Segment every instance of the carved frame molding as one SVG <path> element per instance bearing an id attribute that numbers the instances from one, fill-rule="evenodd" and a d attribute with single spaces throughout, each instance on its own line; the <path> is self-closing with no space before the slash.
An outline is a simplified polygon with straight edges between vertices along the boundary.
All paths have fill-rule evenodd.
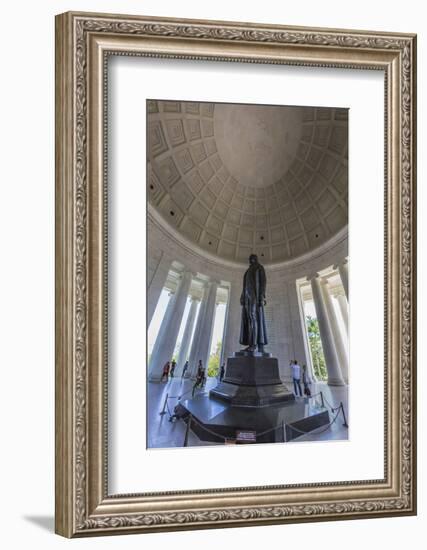
<path id="1" fill-rule="evenodd" d="M 69 12 L 56 17 L 56 460 L 56 532 L 67 537 L 138 532 L 204 528 L 416 514 L 416 329 L 415 192 L 416 39 L 415 35 L 306 28 Z M 386 296 L 385 435 L 385 479 L 355 482 L 256 487 L 126 495 L 107 495 L 106 315 L 106 162 L 106 60 L 109 55 L 130 55 L 253 63 L 294 64 L 303 66 L 361 68 L 385 71 L 386 258 L 385 263 Z"/>

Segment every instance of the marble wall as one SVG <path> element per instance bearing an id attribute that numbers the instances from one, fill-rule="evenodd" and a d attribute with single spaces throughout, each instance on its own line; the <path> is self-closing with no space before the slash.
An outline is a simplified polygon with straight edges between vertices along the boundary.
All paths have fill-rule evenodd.
<path id="1" fill-rule="evenodd" d="M 266 314 L 269 342 L 266 350 L 278 358 L 283 379 L 290 379 L 289 361 L 295 358 L 301 363 L 310 364 L 302 325 L 296 281 L 316 273 L 338 263 L 348 256 L 348 239 L 346 229 L 317 250 L 306 255 L 280 264 L 265 266 L 267 278 L 267 297 Z M 153 313 L 161 290 L 165 281 L 169 267 L 174 262 L 178 262 L 183 268 L 206 276 L 229 288 L 229 299 L 223 352 L 225 357 L 239 349 L 240 317 L 240 295 L 243 275 L 246 269 L 246 265 L 219 259 L 198 248 L 192 243 L 185 241 L 157 218 L 154 212 L 149 212 L 147 232 L 148 237 L 147 262 L 148 283 L 147 300 L 149 312 Z"/>

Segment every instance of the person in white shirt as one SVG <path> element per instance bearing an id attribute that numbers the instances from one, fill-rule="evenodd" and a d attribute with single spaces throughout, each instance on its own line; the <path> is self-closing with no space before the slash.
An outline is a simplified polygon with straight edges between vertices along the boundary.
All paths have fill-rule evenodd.
<path id="1" fill-rule="evenodd" d="M 294 392 L 297 397 L 298 393 L 302 398 L 301 379 L 301 368 L 297 361 L 295 359 L 291 364 L 292 377 L 293 381 L 294 388 Z"/>

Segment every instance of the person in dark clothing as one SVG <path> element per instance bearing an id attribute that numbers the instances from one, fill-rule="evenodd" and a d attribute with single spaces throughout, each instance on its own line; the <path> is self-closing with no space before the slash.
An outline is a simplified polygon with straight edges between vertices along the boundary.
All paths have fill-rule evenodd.
<path id="1" fill-rule="evenodd" d="M 311 391 L 309 386 L 311 382 L 307 369 L 307 366 L 304 364 L 302 368 L 302 380 L 304 389 L 304 393 L 307 397 L 311 397 Z"/>
<path id="2" fill-rule="evenodd" d="M 202 376 L 203 372 L 203 367 L 202 362 L 200 359 L 197 368 L 196 378 L 198 378 Z"/>
<path id="3" fill-rule="evenodd" d="M 173 358 L 171 365 L 170 373 L 170 377 L 172 378 L 174 377 L 174 373 L 176 366 L 176 362 Z"/>
<path id="4" fill-rule="evenodd" d="M 188 370 L 189 363 L 188 360 L 187 360 L 184 365 L 183 368 L 181 377 L 184 378 L 187 370 Z"/>
<path id="5" fill-rule="evenodd" d="M 194 383 L 192 394 L 194 396 L 195 389 L 198 388 L 202 387 L 204 385 L 205 377 L 205 370 L 203 367 L 202 362 L 203 361 L 199 360 L 197 371 L 195 385 Z"/>
<path id="6" fill-rule="evenodd" d="M 223 378 L 225 373 L 225 366 L 223 363 L 220 368 L 219 379 L 221 382 Z"/>

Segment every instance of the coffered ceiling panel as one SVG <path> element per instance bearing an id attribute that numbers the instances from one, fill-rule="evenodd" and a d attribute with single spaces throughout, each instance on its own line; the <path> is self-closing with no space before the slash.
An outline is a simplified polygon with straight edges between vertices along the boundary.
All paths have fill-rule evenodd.
<path id="1" fill-rule="evenodd" d="M 327 241 L 347 225 L 348 195 L 348 114 L 347 109 L 203 103 L 168 101 L 149 101 L 147 106 L 148 128 L 148 200 L 161 215 L 163 220 L 188 239 L 213 254 L 229 260 L 246 261 L 249 254 L 255 252 L 265 264 L 290 259 L 311 251 Z"/>

